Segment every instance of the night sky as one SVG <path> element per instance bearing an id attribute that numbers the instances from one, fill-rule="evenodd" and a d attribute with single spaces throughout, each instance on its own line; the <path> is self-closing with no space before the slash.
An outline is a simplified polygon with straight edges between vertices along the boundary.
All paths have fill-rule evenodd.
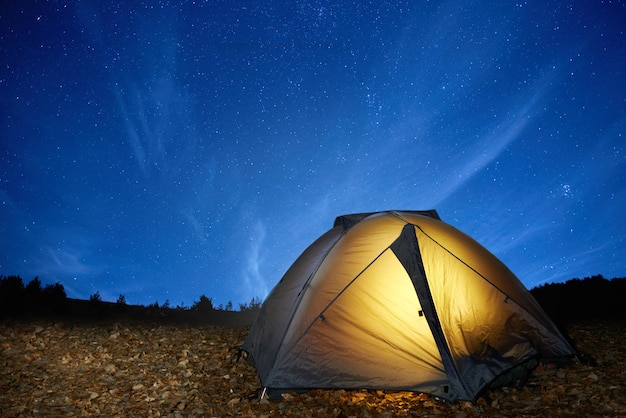
<path id="1" fill-rule="evenodd" d="M 44 284 L 60 282 L 69 297 L 87 299 L 97 291 L 105 301 L 116 301 L 121 293 L 129 304 L 165 303 L 190 307 L 204 293 L 217 305 L 247 303 L 253 296 L 264 298 L 302 251 L 331 226 L 337 215 L 390 209 L 437 210 L 442 219 L 473 237 L 501 259 L 529 288 L 545 283 L 602 274 L 608 278 L 626 276 L 626 4 L 622 1 L 336 1 L 39 1 L 2 1 L 0 17 L 0 275 L 21 275 L 26 283 L 38 275 Z"/>

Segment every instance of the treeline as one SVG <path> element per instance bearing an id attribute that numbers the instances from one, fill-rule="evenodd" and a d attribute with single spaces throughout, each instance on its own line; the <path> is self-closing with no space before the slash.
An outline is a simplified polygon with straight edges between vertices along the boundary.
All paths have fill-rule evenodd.
<path id="1" fill-rule="evenodd" d="M 168 301 L 160 305 L 156 302 L 148 305 L 128 305 L 124 296 L 120 295 L 116 302 L 104 302 L 98 291 L 90 296 L 89 300 L 84 300 L 68 298 L 62 283 L 43 285 L 37 276 L 25 286 L 21 276 L 0 276 L 0 318 L 14 318 L 40 316 L 56 316 L 89 319 L 127 319 L 200 324 L 248 325 L 252 323 L 261 305 L 260 298 L 252 298 L 248 304 L 239 304 L 239 310 L 234 310 L 232 302 L 215 307 L 211 298 L 203 295 L 190 307 L 179 306 L 171 307 Z"/>
<path id="2" fill-rule="evenodd" d="M 547 313 L 557 322 L 561 323 L 574 321 L 603 319 L 618 320 L 626 320 L 626 305 L 624 301 L 626 297 L 626 278 L 614 278 L 609 280 L 600 275 L 597 275 L 581 279 L 575 278 L 562 283 L 550 283 L 531 289 L 531 293 Z"/>
<path id="3" fill-rule="evenodd" d="M 127 319 L 199 324 L 251 325 L 261 305 L 260 298 L 254 298 L 247 304 L 239 304 L 239 310 L 234 310 L 231 302 L 223 306 L 215 307 L 211 298 L 202 295 L 191 307 L 171 307 L 168 301 L 160 305 L 156 302 L 147 306 L 126 304 L 125 296 L 121 295 L 116 302 L 103 302 L 98 292 L 92 295 L 89 300 L 68 299 L 61 283 L 43 285 L 37 277 L 25 285 L 20 276 L 0 276 L 0 318 L 11 318 L 29 316 L 60 316 L 90 319 Z M 607 319 L 626 320 L 626 278 L 616 278 L 609 280 L 600 275 L 580 279 L 575 278 L 562 283 L 550 283 L 531 289 L 531 293 L 547 313 L 558 323 L 565 323 L 573 321 Z"/>

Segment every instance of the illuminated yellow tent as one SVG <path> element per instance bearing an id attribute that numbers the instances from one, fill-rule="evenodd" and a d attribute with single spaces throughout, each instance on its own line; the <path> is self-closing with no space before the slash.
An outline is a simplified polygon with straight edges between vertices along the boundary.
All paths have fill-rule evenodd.
<path id="1" fill-rule="evenodd" d="M 442 221 L 434 211 L 390 211 L 339 216 L 334 227 L 313 243 L 295 262 L 268 296 L 242 347 L 249 355 L 248 360 L 256 367 L 262 385 L 275 393 L 316 388 L 375 389 L 424 392 L 450 400 L 474 400 L 483 388 L 504 372 L 533 358 L 570 356 L 574 350 L 524 286 L 506 266 L 473 239 Z"/>

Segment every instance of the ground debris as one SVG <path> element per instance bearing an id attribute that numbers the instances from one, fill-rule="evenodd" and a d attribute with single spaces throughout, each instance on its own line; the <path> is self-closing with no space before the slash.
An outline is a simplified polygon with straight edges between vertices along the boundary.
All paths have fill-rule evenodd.
<path id="1" fill-rule="evenodd" d="M 232 360 L 247 334 L 248 329 L 216 326 L 198 327 L 136 323 L 121 324 L 89 323 L 73 323 L 66 321 L 23 320 L 0 323 L 0 413 L 2 417 L 35 416 L 121 416 L 170 417 L 231 416 L 262 417 L 278 416 L 343 417 L 414 417 L 423 416 L 462 417 L 503 416 L 519 417 L 546 416 L 626 416 L 626 323 L 576 323 L 567 328 L 576 346 L 594 359 L 594 366 L 577 362 L 566 368 L 539 367 L 524 386 L 489 391 L 474 402 L 447 402 L 420 393 L 364 390 L 314 390 L 304 393 L 287 393 L 275 401 L 260 398 L 261 388 L 254 369 L 244 361 Z"/>

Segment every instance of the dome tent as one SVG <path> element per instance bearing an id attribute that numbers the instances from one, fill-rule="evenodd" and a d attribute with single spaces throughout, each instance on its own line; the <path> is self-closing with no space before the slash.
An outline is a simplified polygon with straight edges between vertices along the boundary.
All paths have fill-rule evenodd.
<path id="1" fill-rule="evenodd" d="M 427 393 L 449 400 L 474 400 L 482 389 L 504 372 L 533 358 L 570 356 L 574 350 L 516 276 L 498 259 L 470 237 L 440 220 L 436 211 L 391 211 L 346 215 L 337 218 L 333 227 L 308 247 L 289 269 L 267 297 L 241 348 L 249 354 L 248 361 L 256 367 L 262 386 L 274 392 L 322 388 L 402 390 Z"/>

